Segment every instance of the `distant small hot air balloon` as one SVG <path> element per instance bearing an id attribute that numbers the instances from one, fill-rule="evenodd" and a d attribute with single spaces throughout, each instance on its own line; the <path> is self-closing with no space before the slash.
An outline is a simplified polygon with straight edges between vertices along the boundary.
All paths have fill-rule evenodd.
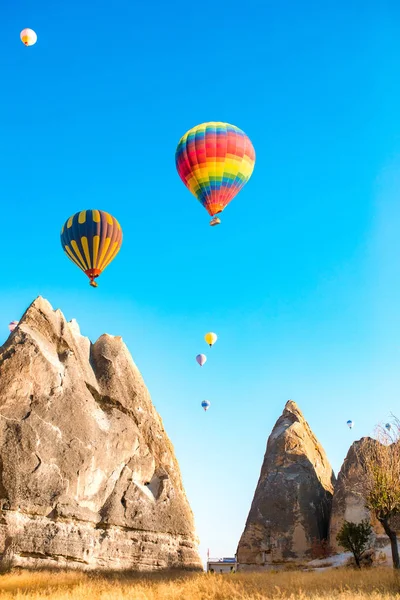
<path id="1" fill-rule="evenodd" d="M 204 338 L 207 344 L 211 347 L 217 340 L 218 339 L 216 334 L 212 332 L 210 332 L 206 334 Z"/>
<path id="2" fill-rule="evenodd" d="M 391 425 L 390 423 L 386 423 L 385 426 L 385 427 L 389 432 L 391 429 Z"/>
<path id="3" fill-rule="evenodd" d="M 32 29 L 26 28 L 21 31 L 20 36 L 21 41 L 22 41 L 25 46 L 31 46 L 35 44 L 37 40 L 37 34 Z"/>
<path id="4" fill-rule="evenodd" d="M 351 429 L 353 428 L 354 424 L 352 420 L 348 420 L 347 423 L 348 427 Z"/>
<path id="5" fill-rule="evenodd" d="M 19 322 L 20 321 L 13 321 L 9 323 L 8 328 L 11 333 L 17 326 Z"/>
<path id="6" fill-rule="evenodd" d="M 95 280 L 115 257 L 119 252 L 122 242 L 122 230 L 117 220 L 107 212 L 98 210 L 84 210 L 73 215 L 65 222 L 61 232 L 61 241 L 63 249 L 69 258 L 89 277 L 91 286 L 97 287 Z"/>
<path id="7" fill-rule="evenodd" d="M 207 359 L 206 355 L 202 354 L 200 354 L 196 356 L 196 360 L 199 365 L 202 366 L 206 363 Z"/>
<path id="8" fill-rule="evenodd" d="M 175 157 L 177 171 L 184 184 L 203 206 L 212 218 L 222 212 L 229 203 L 238 193 L 251 177 L 255 162 L 255 153 L 252 143 L 245 133 L 237 127 L 223 122 L 207 122 L 192 128 L 181 138 L 178 144 Z M 213 218 L 209 225 L 216 225 L 220 223 L 219 218 Z"/>
<path id="9" fill-rule="evenodd" d="M 201 405 L 205 412 L 206 411 L 207 411 L 210 406 L 210 402 L 206 400 L 205 400 L 203 401 L 202 401 Z"/>

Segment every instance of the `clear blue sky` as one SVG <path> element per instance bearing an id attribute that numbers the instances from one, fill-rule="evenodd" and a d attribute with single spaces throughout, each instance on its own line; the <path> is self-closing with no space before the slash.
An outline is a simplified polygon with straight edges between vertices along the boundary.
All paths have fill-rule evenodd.
<path id="1" fill-rule="evenodd" d="M 18 318 L 39 293 L 80 323 L 82 332 L 93 340 L 104 332 L 123 336 L 145 379 L 175 448 L 201 540 L 201 555 L 233 555 L 247 516 L 270 431 L 289 397 L 299 404 L 337 471 L 351 443 L 393 412 L 399 414 L 400 354 L 400 5 L 395 1 L 287 2 L 220 0 L 162 2 L 33 0 L 2 3 L 0 25 L 0 199 L 2 208 L 0 302 L 1 337 L 6 338 L 8 321 Z M 183 185 L 175 170 L 174 155 L 177 141 L 190 127 L 208 120 L 230 121 L 251 137 L 257 153 L 256 168 L 248 185 L 223 213 L 221 226 L 211 229 L 207 213 Z M 63 254 L 58 235 L 66 217 L 87 207 L 111 211 L 125 231 L 122 251 L 100 279 L 97 291 L 89 287 L 87 278 Z M 25 49 L 18 37 L 23 27 L 37 30 L 37 46 Z M 218 333 L 220 339 L 209 353 L 202 337 L 209 329 Z M 195 362 L 195 354 L 205 351 L 210 359 L 202 370 Z M 207 414 L 199 406 L 204 398 L 213 403 Z M 357 424 L 352 432 L 345 425 L 349 417 Z"/>

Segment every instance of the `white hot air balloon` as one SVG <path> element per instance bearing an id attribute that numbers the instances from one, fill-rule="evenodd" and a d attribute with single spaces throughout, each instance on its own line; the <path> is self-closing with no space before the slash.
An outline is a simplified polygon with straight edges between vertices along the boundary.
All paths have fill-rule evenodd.
<path id="1" fill-rule="evenodd" d="M 390 433 L 391 429 L 391 425 L 390 423 L 387 423 L 386 422 L 385 427 Z"/>
<path id="2" fill-rule="evenodd" d="M 35 44 L 37 40 L 37 34 L 33 30 L 29 28 L 26 28 L 22 30 L 20 34 L 20 38 L 22 42 L 25 46 L 31 46 Z"/>
<path id="3" fill-rule="evenodd" d="M 354 424 L 355 423 L 351 420 L 348 420 L 347 422 L 347 426 L 351 429 L 353 428 Z"/>
<path id="4" fill-rule="evenodd" d="M 206 363 L 207 359 L 206 355 L 202 354 L 200 354 L 196 356 L 196 360 L 197 362 L 201 367 Z"/>
<path id="5" fill-rule="evenodd" d="M 13 321 L 9 323 L 8 328 L 10 332 L 14 331 L 14 330 L 17 326 L 19 322 L 17 321 Z"/>

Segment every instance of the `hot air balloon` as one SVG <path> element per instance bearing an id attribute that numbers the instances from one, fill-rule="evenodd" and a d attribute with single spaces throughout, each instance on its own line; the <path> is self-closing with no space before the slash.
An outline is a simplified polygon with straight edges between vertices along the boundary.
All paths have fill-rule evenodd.
<path id="1" fill-rule="evenodd" d="M 61 241 L 63 249 L 70 259 L 89 277 L 91 286 L 97 287 L 95 280 L 115 257 L 119 252 L 122 242 L 122 231 L 120 225 L 116 219 L 108 213 L 100 210 L 84 210 L 70 217 L 63 226 L 61 233 Z"/>
<path id="2" fill-rule="evenodd" d="M 26 28 L 21 31 L 20 36 L 21 41 L 22 41 L 25 46 L 31 46 L 35 44 L 37 40 L 37 34 L 32 29 Z"/>
<path id="3" fill-rule="evenodd" d="M 347 423 L 348 427 L 351 429 L 353 428 L 354 424 L 352 420 L 348 420 Z"/>
<path id="4" fill-rule="evenodd" d="M 217 335 L 214 333 L 210 332 L 206 334 L 204 338 L 207 343 L 210 347 L 217 341 Z"/>
<path id="5" fill-rule="evenodd" d="M 19 322 L 20 321 L 11 321 L 8 326 L 8 328 L 10 332 L 14 331 L 14 330 L 17 326 Z"/>
<path id="6" fill-rule="evenodd" d="M 177 147 L 175 156 L 177 171 L 183 182 L 204 207 L 212 217 L 222 212 L 228 204 L 238 193 L 247 182 L 252 174 L 255 163 L 255 152 L 251 142 L 244 132 L 235 126 L 220 122 L 208 122 L 197 126 L 189 130 L 180 140 Z M 213 226 L 220 223 L 219 218 L 213 218 L 209 224 Z"/>
<path id="7" fill-rule="evenodd" d="M 385 428 L 389 431 L 391 431 L 391 425 L 390 423 L 386 423 L 385 426 Z"/>
<path id="8" fill-rule="evenodd" d="M 205 400 L 203 401 L 202 401 L 201 405 L 205 412 L 206 411 L 207 411 L 210 406 L 210 402 L 206 400 Z"/>
<path id="9" fill-rule="evenodd" d="M 201 367 L 206 363 L 207 359 L 206 355 L 202 354 L 200 354 L 196 356 L 196 360 L 197 362 Z"/>

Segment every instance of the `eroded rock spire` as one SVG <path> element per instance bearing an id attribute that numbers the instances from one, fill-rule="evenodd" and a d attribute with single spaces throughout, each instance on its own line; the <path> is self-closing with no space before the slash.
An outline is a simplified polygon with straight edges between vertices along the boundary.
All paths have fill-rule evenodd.
<path id="1" fill-rule="evenodd" d="M 47 301 L 39 297 L 30 306 L 0 351 L 0 556 L 15 565 L 30 566 L 152 570 L 172 567 L 201 568 L 193 517 L 182 484 L 180 472 L 171 444 L 141 376 L 121 338 L 103 334 L 93 345 L 81 335 L 76 321 L 67 323 L 60 310 L 54 311 Z"/>

